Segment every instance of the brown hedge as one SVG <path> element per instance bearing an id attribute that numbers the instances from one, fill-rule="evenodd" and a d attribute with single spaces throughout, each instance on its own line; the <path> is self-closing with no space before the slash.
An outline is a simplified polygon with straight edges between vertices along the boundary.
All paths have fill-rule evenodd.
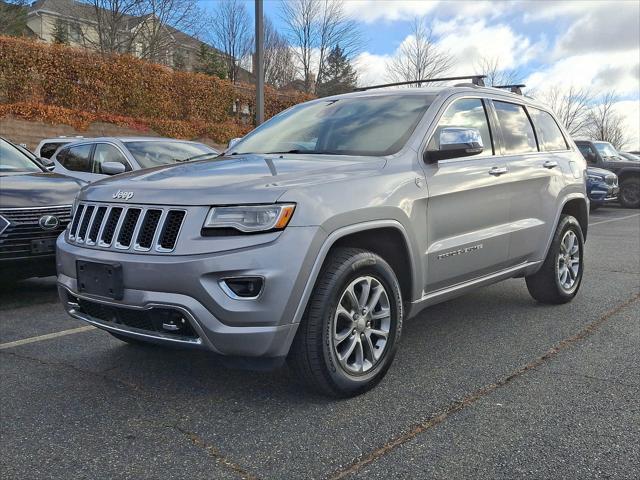
<path id="1" fill-rule="evenodd" d="M 30 116 L 51 122 L 58 121 L 70 112 L 77 116 L 76 126 L 90 118 L 105 121 L 122 117 L 142 125 L 159 125 L 162 133 L 173 132 L 182 137 L 194 131 L 210 130 L 224 137 L 225 132 L 247 131 L 247 127 L 243 125 L 230 126 L 239 122 L 239 116 L 232 111 L 235 100 L 254 108 L 253 86 L 233 86 L 229 81 L 198 73 L 176 72 L 167 67 L 146 62 L 128 55 L 102 55 L 87 50 L 58 45 L 51 45 L 31 40 L 0 36 L 0 103 L 5 104 L 4 112 L 10 111 L 24 118 Z M 304 94 L 283 94 L 267 87 L 265 94 L 265 114 L 269 117 L 290 106 L 311 98 Z M 229 140 L 216 136 L 218 141 Z"/>

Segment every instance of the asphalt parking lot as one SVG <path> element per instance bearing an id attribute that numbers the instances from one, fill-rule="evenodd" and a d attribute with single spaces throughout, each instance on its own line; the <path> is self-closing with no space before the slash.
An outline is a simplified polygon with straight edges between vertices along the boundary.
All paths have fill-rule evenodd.
<path id="1" fill-rule="evenodd" d="M 605 207 L 592 214 L 587 244 L 585 277 L 579 296 L 571 304 L 554 307 L 537 305 L 530 297 L 522 279 L 510 280 L 433 307 L 405 324 L 400 351 L 390 372 L 376 389 L 358 398 L 337 401 L 309 395 L 292 383 L 285 369 L 268 373 L 229 370 L 210 354 L 127 345 L 104 333 L 68 317 L 57 302 L 54 278 L 35 280 L 4 287 L 0 293 L 1 450 L 0 467 L 3 478 L 383 478 L 577 478 L 637 478 L 640 463 L 640 212 Z"/>

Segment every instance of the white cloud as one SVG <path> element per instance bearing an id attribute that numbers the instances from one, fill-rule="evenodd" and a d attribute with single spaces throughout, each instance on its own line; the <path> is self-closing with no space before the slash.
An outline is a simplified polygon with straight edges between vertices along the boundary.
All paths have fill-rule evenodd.
<path id="1" fill-rule="evenodd" d="M 640 150 L 640 98 L 633 100 L 625 100 L 614 103 L 614 108 L 624 119 L 628 141 L 626 145 L 626 149 L 635 151 Z"/>
<path id="2" fill-rule="evenodd" d="M 386 70 L 387 62 L 390 60 L 391 56 L 387 55 L 378 55 L 367 52 L 363 52 L 355 58 L 353 63 L 358 73 L 358 84 L 361 86 L 380 84 L 386 82 Z"/>
<path id="3" fill-rule="evenodd" d="M 529 39 L 522 35 L 518 34 L 509 26 L 505 24 L 499 24 L 487 25 L 485 21 L 463 22 L 454 20 L 447 22 L 436 22 L 433 31 L 441 35 L 438 44 L 445 50 L 452 54 L 454 58 L 454 74 L 466 74 L 475 73 L 475 68 L 481 58 L 497 59 L 501 69 L 513 69 L 530 61 L 538 48 L 538 45 L 533 45 Z"/>
<path id="4" fill-rule="evenodd" d="M 612 53 L 588 53 L 580 55 L 576 55 L 559 60 L 549 66 L 530 75 L 525 81 L 528 87 L 535 89 L 542 89 L 549 85 L 574 86 L 590 88 L 595 93 L 605 91 L 615 90 L 619 95 L 630 95 L 638 92 L 638 87 L 640 80 L 640 60 L 637 51 L 632 51 Z"/>
<path id="5" fill-rule="evenodd" d="M 474 16 L 491 16 L 499 14 L 509 4 L 496 2 L 475 0 L 442 1 L 434 0 L 345 0 L 345 7 L 347 14 L 359 21 L 366 23 L 372 23 L 378 21 L 406 21 L 429 14 L 436 13 L 440 15 L 450 15 L 467 17 Z"/>
<path id="6" fill-rule="evenodd" d="M 640 2 L 623 2 L 586 10 L 568 29 L 558 40 L 554 54 L 557 57 L 585 52 L 592 52 L 637 50 L 640 43 Z"/>
<path id="7" fill-rule="evenodd" d="M 346 0 L 345 7 L 347 14 L 359 21 L 367 23 L 372 23 L 379 20 L 391 21 L 404 20 L 408 20 L 418 16 L 423 16 L 430 12 L 438 5 L 439 1 L 423 0 Z"/>

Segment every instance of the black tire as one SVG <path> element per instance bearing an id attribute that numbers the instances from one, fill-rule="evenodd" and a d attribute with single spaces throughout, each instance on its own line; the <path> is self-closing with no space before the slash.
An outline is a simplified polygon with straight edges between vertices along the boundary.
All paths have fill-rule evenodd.
<path id="1" fill-rule="evenodd" d="M 402 327 L 403 313 L 401 291 L 394 271 L 384 259 L 377 255 L 365 250 L 354 248 L 337 248 L 328 255 L 321 271 L 288 355 L 287 362 L 293 374 L 299 382 L 308 388 L 323 395 L 335 397 L 349 397 L 361 394 L 374 387 L 383 378 L 391 364 L 398 346 Z M 388 335 L 379 359 L 372 363 L 369 370 L 356 375 L 348 372 L 338 359 L 333 334 L 338 305 L 349 286 L 359 279 L 365 276 L 374 280 L 384 287 L 389 309 Z M 360 333 L 361 341 L 365 342 L 366 333 Z M 357 332 L 349 337 L 357 340 Z M 361 353 L 361 359 L 366 355 Z"/>
<path id="2" fill-rule="evenodd" d="M 542 304 L 562 304 L 571 301 L 577 293 L 580 287 L 583 275 L 584 265 L 584 240 L 582 230 L 579 223 L 572 215 L 561 215 L 551 244 L 543 265 L 536 273 L 525 278 L 528 290 L 532 297 Z M 561 283 L 558 272 L 561 250 L 561 241 L 570 230 L 574 233 L 578 243 L 579 255 L 578 271 L 575 276 L 575 280 L 571 288 L 565 288 Z"/>
<path id="3" fill-rule="evenodd" d="M 620 188 L 619 194 L 620 204 L 625 208 L 640 208 L 640 178 L 635 177 L 626 179 L 621 183 Z"/>

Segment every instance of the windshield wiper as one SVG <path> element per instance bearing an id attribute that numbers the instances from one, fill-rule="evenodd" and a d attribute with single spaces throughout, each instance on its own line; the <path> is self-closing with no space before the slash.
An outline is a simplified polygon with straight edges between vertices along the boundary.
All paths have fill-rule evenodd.
<path id="1" fill-rule="evenodd" d="M 333 151 L 311 150 L 291 149 L 293 150 L 284 151 L 266 152 L 265 155 L 284 154 L 296 154 L 300 153 L 309 154 L 318 154 L 335 155 L 339 155 L 339 153 Z"/>
<path id="2" fill-rule="evenodd" d="M 183 159 L 174 159 L 174 162 L 179 163 L 205 159 L 209 157 L 214 157 L 220 155 L 218 153 L 210 152 L 209 153 L 205 153 Z"/>

